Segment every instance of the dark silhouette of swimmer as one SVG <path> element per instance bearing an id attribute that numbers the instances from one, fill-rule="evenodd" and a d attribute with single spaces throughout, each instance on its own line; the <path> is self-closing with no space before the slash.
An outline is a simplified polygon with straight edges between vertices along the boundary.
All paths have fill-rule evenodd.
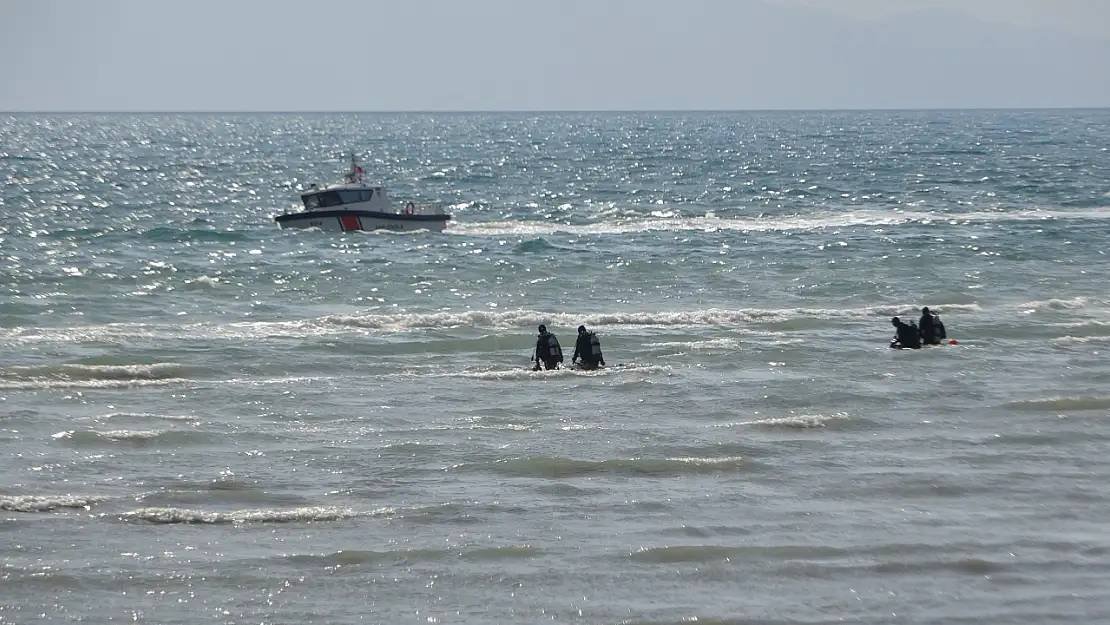
<path id="1" fill-rule="evenodd" d="M 896 334 L 890 345 L 891 348 L 900 349 L 919 349 L 921 346 L 921 341 L 919 329 L 915 324 L 906 324 L 897 317 L 893 317 L 891 321 L 896 330 Z"/>

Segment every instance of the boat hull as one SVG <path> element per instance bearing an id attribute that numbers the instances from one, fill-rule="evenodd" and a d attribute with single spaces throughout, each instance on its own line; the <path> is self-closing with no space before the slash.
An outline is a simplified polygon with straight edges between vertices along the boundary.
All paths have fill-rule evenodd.
<path id="1" fill-rule="evenodd" d="M 387 230 L 392 231 L 412 231 L 423 230 L 439 232 L 444 230 L 451 216 L 444 214 L 401 214 L 359 210 L 326 210 L 322 211 L 309 211 L 275 216 L 275 220 L 282 229 L 294 228 L 303 229 L 315 228 L 320 230 L 334 232 Z"/>

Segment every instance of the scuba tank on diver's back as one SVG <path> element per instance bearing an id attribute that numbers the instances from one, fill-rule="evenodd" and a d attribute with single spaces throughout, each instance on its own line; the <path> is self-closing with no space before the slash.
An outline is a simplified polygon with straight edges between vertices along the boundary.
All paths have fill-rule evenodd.
<path id="1" fill-rule="evenodd" d="M 548 353 L 543 356 L 544 360 L 551 361 L 563 362 L 564 358 L 560 344 L 555 334 L 549 332 L 545 336 Z"/>

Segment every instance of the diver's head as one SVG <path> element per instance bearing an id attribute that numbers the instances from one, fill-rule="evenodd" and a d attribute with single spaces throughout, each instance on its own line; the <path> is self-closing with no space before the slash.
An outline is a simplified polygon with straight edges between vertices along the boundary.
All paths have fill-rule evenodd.
<path id="1" fill-rule="evenodd" d="M 580 325 L 577 330 L 579 334 L 583 334 L 587 332 L 587 330 L 585 326 L 584 325 Z"/>
<path id="2" fill-rule="evenodd" d="M 546 326 L 542 324 L 538 326 L 539 333 L 543 334 L 547 332 Z"/>
<path id="3" fill-rule="evenodd" d="M 922 314 L 924 314 L 926 315 L 930 314 L 930 311 L 928 307 L 923 307 L 921 310 Z"/>
<path id="4" fill-rule="evenodd" d="M 892 325 L 897 326 L 901 323 L 899 317 L 895 316 L 896 317 L 893 317 L 891 321 Z"/>

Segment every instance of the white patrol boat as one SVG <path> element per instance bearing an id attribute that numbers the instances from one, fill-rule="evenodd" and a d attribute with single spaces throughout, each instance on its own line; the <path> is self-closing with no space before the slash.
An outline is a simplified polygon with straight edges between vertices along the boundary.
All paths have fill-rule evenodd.
<path id="1" fill-rule="evenodd" d="M 411 201 L 407 202 L 401 207 L 395 207 L 384 187 L 368 185 L 363 182 L 363 171 L 352 153 L 350 170 L 345 174 L 345 183 L 322 186 L 312 185 L 309 190 L 301 194 L 305 211 L 279 215 L 274 218 L 281 228 L 316 228 L 327 231 L 367 231 L 376 230 L 409 231 L 419 230 L 442 231 L 452 216 L 445 213 L 440 204 L 417 204 Z"/>

